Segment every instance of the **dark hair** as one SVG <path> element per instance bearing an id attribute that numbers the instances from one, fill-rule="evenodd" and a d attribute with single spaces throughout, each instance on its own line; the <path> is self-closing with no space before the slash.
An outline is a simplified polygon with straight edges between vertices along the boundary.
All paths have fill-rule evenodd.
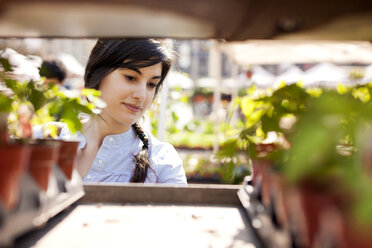
<path id="1" fill-rule="evenodd" d="M 163 83 L 164 80 L 170 69 L 172 62 L 172 52 L 166 47 L 162 41 L 151 39 L 99 39 L 93 49 L 87 63 L 84 79 L 86 88 L 92 88 L 98 90 L 102 80 L 111 72 L 119 68 L 125 68 L 135 70 L 161 63 L 162 67 L 161 78 L 155 90 L 155 96 L 156 96 Z M 130 182 L 143 182 L 146 180 L 148 168 L 152 169 L 149 160 L 148 151 L 149 143 L 148 138 L 138 123 L 134 123 L 132 126 L 137 135 L 141 140 L 143 144 L 142 149 L 133 159 L 135 166 Z"/>
<path id="2" fill-rule="evenodd" d="M 59 82 L 62 82 L 66 77 L 66 69 L 62 62 L 58 60 L 44 60 L 39 69 L 40 76 L 48 78 L 57 78 Z"/>
<path id="3" fill-rule="evenodd" d="M 162 64 L 162 68 L 161 79 L 157 85 L 155 95 L 156 95 L 161 87 L 164 80 L 170 69 L 172 62 L 172 55 L 169 49 L 167 49 L 163 42 L 152 39 L 99 39 L 93 49 L 87 63 L 84 79 L 86 88 L 92 88 L 98 90 L 101 82 L 103 78 L 116 69 L 120 68 L 124 68 L 137 70 L 140 68 L 148 67 L 160 63 Z"/>

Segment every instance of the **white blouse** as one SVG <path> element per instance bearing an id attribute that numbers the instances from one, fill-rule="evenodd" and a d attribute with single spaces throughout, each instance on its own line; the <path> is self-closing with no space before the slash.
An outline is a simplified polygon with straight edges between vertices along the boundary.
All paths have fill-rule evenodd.
<path id="1" fill-rule="evenodd" d="M 131 129 L 121 134 L 109 135 L 105 137 L 101 146 L 98 151 L 93 163 L 89 171 L 83 179 L 84 182 L 112 182 L 129 183 L 135 165 L 133 161 L 133 156 L 137 154 L 142 148 L 143 143 L 138 137 L 132 127 Z M 173 146 L 168 143 L 159 141 L 151 133 L 146 132 L 149 139 L 149 156 L 151 168 L 148 169 L 147 176 L 145 183 L 187 184 L 185 173 L 182 161 L 179 155 Z M 60 137 L 63 138 L 71 138 L 71 133 L 67 128 L 63 128 Z M 85 148 L 86 140 L 82 134 L 77 135 L 81 140 L 80 145 L 80 149 Z"/>

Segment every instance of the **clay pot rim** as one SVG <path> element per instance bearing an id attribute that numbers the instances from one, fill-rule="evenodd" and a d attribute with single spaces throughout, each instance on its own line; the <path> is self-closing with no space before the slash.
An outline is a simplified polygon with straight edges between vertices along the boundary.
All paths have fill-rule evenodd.
<path id="1" fill-rule="evenodd" d="M 62 140 L 54 139 L 34 139 L 36 140 L 32 140 L 30 143 L 31 146 L 60 146 L 62 142 L 60 141 Z"/>
<path id="2" fill-rule="evenodd" d="M 62 143 L 67 143 L 69 144 L 72 143 L 70 144 L 75 143 L 80 143 L 80 141 L 78 140 L 62 140 L 64 139 L 60 140 Z"/>
<path id="3" fill-rule="evenodd" d="M 27 147 L 31 147 L 30 144 L 26 143 L 25 144 L 17 143 L 7 143 L 3 144 L 0 144 L 0 148 L 18 148 Z"/>

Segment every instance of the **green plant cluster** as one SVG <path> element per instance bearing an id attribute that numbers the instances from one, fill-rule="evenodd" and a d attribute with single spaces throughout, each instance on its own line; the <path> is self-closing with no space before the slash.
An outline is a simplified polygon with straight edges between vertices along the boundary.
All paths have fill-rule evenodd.
<path id="1" fill-rule="evenodd" d="M 168 130 L 167 135 L 167 141 L 171 143 L 177 147 L 187 148 L 206 149 L 212 149 L 215 137 L 213 129 L 213 124 L 211 121 L 203 120 L 195 120 L 188 123 L 184 126 L 183 130 L 172 131 Z"/>
<path id="2" fill-rule="evenodd" d="M 189 98 L 193 98 L 190 92 L 185 92 L 179 87 L 171 88 L 167 104 L 167 113 L 170 113 L 166 120 L 166 130 L 165 139 L 176 147 L 183 148 L 208 149 L 212 149 L 215 138 L 213 127 L 213 122 L 208 120 L 203 119 L 201 120 L 195 119 L 181 126 L 177 124 L 182 113 L 178 113 L 172 110 L 171 106 L 178 102 L 181 102 L 185 104 L 189 104 Z M 158 125 L 159 105 L 155 103 L 150 110 L 147 112 L 151 121 L 152 133 L 156 136 L 158 132 Z"/>
<path id="3" fill-rule="evenodd" d="M 43 134 L 43 138 L 57 138 L 58 126 L 46 124 L 53 122 L 61 122 L 66 123 L 71 132 L 74 133 L 81 130 L 82 124 L 79 118 L 79 113 L 94 114 L 99 112 L 101 108 L 105 107 L 105 103 L 99 99 L 100 92 L 93 89 L 85 89 L 79 92 L 63 91 L 58 86 L 53 84 L 43 85 L 42 82 L 26 81 L 20 81 L 15 79 L 12 75 L 12 69 L 7 60 L 3 58 L 0 61 L 2 66 L 0 75 L 5 87 L 10 90 L 10 94 L 0 94 L 0 112 L 8 113 L 8 129 L 9 133 L 13 138 L 20 139 L 27 139 L 31 138 L 29 135 L 25 136 L 23 129 L 38 125 L 42 127 Z"/>
<path id="4" fill-rule="evenodd" d="M 346 199 L 351 199 L 351 210 L 360 222 L 371 225 L 372 221 L 372 211 L 371 207 L 372 185 L 372 104 L 370 100 L 372 92 L 372 85 L 362 85 L 349 88 L 339 86 L 338 91 L 330 90 L 324 90 L 318 98 L 309 98 L 306 104 L 306 109 L 297 116 L 297 123 L 293 126 L 292 133 L 287 136 L 292 148 L 280 152 L 279 167 L 289 182 L 299 183 L 305 181 L 309 181 L 325 189 L 330 190 Z"/>
<path id="5" fill-rule="evenodd" d="M 234 127 L 230 124 L 226 130 L 226 142 L 223 143 L 219 152 L 219 157 L 227 157 L 231 158 L 235 157 L 238 151 L 245 151 L 250 158 L 254 158 L 265 157 L 269 159 L 277 159 L 277 148 L 287 146 L 285 133 L 290 132 L 291 125 L 295 122 L 296 116 L 305 110 L 305 103 L 309 97 L 318 97 L 321 93 L 321 89 L 305 89 L 298 84 L 282 85 L 277 90 L 267 89 L 258 89 L 254 86 L 248 89 L 245 96 L 236 98 L 234 102 L 235 107 L 239 110 L 242 117 Z M 275 134 L 277 138 L 273 140 L 267 140 L 270 132 Z M 268 150 L 257 145 L 267 144 L 272 145 Z"/>
<path id="6" fill-rule="evenodd" d="M 247 162 L 243 164 L 239 164 L 237 167 L 236 161 L 221 161 L 217 160 L 212 156 L 205 156 L 205 154 L 193 154 L 183 158 L 183 160 L 187 178 L 191 180 L 197 179 L 209 181 L 213 181 L 213 183 L 234 184 L 241 184 L 244 178 L 249 172 L 248 166 Z"/>
<path id="7" fill-rule="evenodd" d="M 357 80 L 362 79 L 365 75 L 365 69 L 363 68 L 354 68 L 349 71 L 349 78 L 352 80 Z"/>
<path id="8" fill-rule="evenodd" d="M 241 123 L 227 132 L 232 136 L 224 145 L 218 154 L 222 157 L 233 158 L 239 150 L 243 150 L 251 158 L 260 158 L 271 159 L 275 165 L 275 169 L 293 184 L 310 183 L 321 189 L 327 190 L 344 196 L 352 202 L 351 208 L 358 220 L 367 223 L 372 223 L 372 163 L 372 84 L 347 87 L 340 85 L 336 89 L 314 88 L 305 89 L 299 83 L 290 85 L 283 85 L 277 89 L 259 90 L 251 87 L 246 96 L 239 98 L 236 102 L 244 117 Z M 270 133 L 274 133 L 276 138 L 268 141 Z"/>

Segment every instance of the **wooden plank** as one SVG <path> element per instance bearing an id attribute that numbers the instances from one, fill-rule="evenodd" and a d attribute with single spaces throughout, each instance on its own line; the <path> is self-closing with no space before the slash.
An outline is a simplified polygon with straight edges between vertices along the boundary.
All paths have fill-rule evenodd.
<path id="1" fill-rule="evenodd" d="M 156 203 L 179 204 L 211 204 L 234 205 L 240 205 L 240 202 L 237 193 L 241 186 L 239 185 L 205 185 L 191 184 L 187 186 L 148 184 L 84 184 L 85 195 L 81 200 L 81 202 L 101 202 L 124 203 Z"/>

